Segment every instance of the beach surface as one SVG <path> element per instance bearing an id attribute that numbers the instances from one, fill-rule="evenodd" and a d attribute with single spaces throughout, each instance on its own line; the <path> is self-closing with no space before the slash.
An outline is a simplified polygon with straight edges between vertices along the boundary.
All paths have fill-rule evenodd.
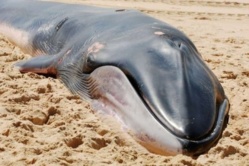
<path id="1" fill-rule="evenodd" d="M 84 0 L 61 0 L 61 2 L 93 5 L 105 7 L 114 7 L 120 9 L 136 9 L 170 24 L 184 32 L 194 43 L 208 65 L 219 79 L 231 103 L 229 123 L 218 143 L 206 153 L 196 157 L 191 157 L 183 155 L 165 156 L 157 155 L 149 152 L 125 133 L 113 119 L 101 119 L 89 104 L 69 92 L 60 80 L 31 73 L 22 74 L 12 65 L 21 60 L 32 57 L 23 53 L 20 49 L 14 46 L 5 38 L 4 34 L 0 35 L 0 165 L 8 166 L 25 165 L 138 165 L 216 165 L 249 166 L 249 28 L 249 2 L 245 0 L 216 0 L 212 1 L 206 0 L 99 0 L 92 1 Z"/>

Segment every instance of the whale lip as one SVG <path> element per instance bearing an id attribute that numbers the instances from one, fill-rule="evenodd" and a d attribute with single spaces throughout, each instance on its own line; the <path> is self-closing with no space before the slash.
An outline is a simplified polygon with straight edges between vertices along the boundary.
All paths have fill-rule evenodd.
<path id="1" fill-rule="evenodd" d="M 224 130 L 226 126 L 229 119 L 229 117 L 228 113 L 230 105 L 228 100 L 226 97 L 222 103 L 219 108 L 218 116 L 217 117 L 217 121 L 213 130 L 209 135 L 204 138 L 200 140 L 190 140 L 184 139 L 177 137 L 177 138 L 181 143 L 183 147 L 183 154 L 190 155 L 199 155 L 203 153 L 212 147 L 218 140 L 221 136 L 222 134 L 222 130 Z"/>

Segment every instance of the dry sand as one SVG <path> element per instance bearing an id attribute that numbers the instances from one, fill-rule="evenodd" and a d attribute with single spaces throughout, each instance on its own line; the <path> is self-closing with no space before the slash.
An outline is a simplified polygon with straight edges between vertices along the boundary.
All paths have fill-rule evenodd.
<path id="1" fill-rule="evenodd" d="M 172 156 L 161 156 L 150 153 L 129 137 L 116 125 L 110 125 L 111 121 L 101 121 L 89 105 L 68 91 L 59 80 L 30 73 L 20 74 L 12 65 L 20 60 L 30 58 L 6 40 L 4 36 L 0 36 L 0 161 L 0 165 L 86 165 L 102 165 L 109 164 L 116 165 L 120 164 L 127 165 L 234 165 L 249 165 L 249 39 L 249 2 L 245 0 L 224 1 L 218 0 L 213 1 L 193 0 L 181 0 L 177 1 L 169 0 L 109 0 L 107 1 L 73 1 L 77 3 L 91 4 L 101 6 L 109 6 L 121 8 L 134 8 L 171 24 L 183 31 L 191 38 L 203 56 L 204 60 L 220 80 L 231 103 L 229 124 L 218 143 L 206 153 L 195 158 L 182 155 Z"/>

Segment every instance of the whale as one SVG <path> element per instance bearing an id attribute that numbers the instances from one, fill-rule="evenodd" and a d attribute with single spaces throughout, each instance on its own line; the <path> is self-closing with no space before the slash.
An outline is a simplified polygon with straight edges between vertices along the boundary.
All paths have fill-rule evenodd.
<path id="1" fill-rule="evenodd" d="M 57 78 L 74 94 L 78 95 L 84 100 L 90 103 L 93 109 L 106 115 L 114 117 L 124 130 L 138 142 L 152 153 L 167 155 L 185 154 L 193 156 L 205 153 L 218 142 L 228 122 L 229 112 L 229 101 L 220 82 L 204 61 L 201 55 L 191 40 L 182 32 L 171 25 L 133 9 L 104 8 L 77 4 L 68 4 L 53 2 L 30 0 L 0 0 L 0 33 L 7 37 L 10 42 L 17 46 L 24 52 L 30 54 L 32 58 L 18 62 L 14 65 L 24 74 L 30 72 L 46 75 L 51 75 Z"/>

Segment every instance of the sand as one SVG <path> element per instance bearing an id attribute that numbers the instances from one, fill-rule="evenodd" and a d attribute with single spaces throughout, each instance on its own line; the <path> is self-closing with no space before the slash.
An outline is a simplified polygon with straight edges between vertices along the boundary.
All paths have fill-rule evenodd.
<path id="1" fill-rule="evenodd" d="M 230 116 L 230 121 L 219 142 L 206 153 L 194 158 L 182 155 L 170 156 L 162 156 L 150 153 L 126 134 L 111 120 L 102 121 L 95 111 L 91 109 L 90 105 L 70 93 L 59 80 L 38 75 L 33 73 L 21 74 L 17 69 L 13 68 L 13 64 L 20 60 L 27 59 L 32 56 L 22 53 L 20 49 L 14 46 L 1 34 L 0 39 L 0 165 L 109 165 L 216 165 L 249 165 L 249 64 L 249 2 L 245 0 L 228 0 L 224 2 L 220 0 L 211 1 L 195 0 L 178 1 L 164 0 L 134 0 L 78 1 L 74 0 L 69 3 L 81 3 L 101 6 L 123 8 L 134 8 L 173 25 L 187 34 L 195 44 L 207 64 L 217 76 L 222 84 L 231 103 Z"/>

